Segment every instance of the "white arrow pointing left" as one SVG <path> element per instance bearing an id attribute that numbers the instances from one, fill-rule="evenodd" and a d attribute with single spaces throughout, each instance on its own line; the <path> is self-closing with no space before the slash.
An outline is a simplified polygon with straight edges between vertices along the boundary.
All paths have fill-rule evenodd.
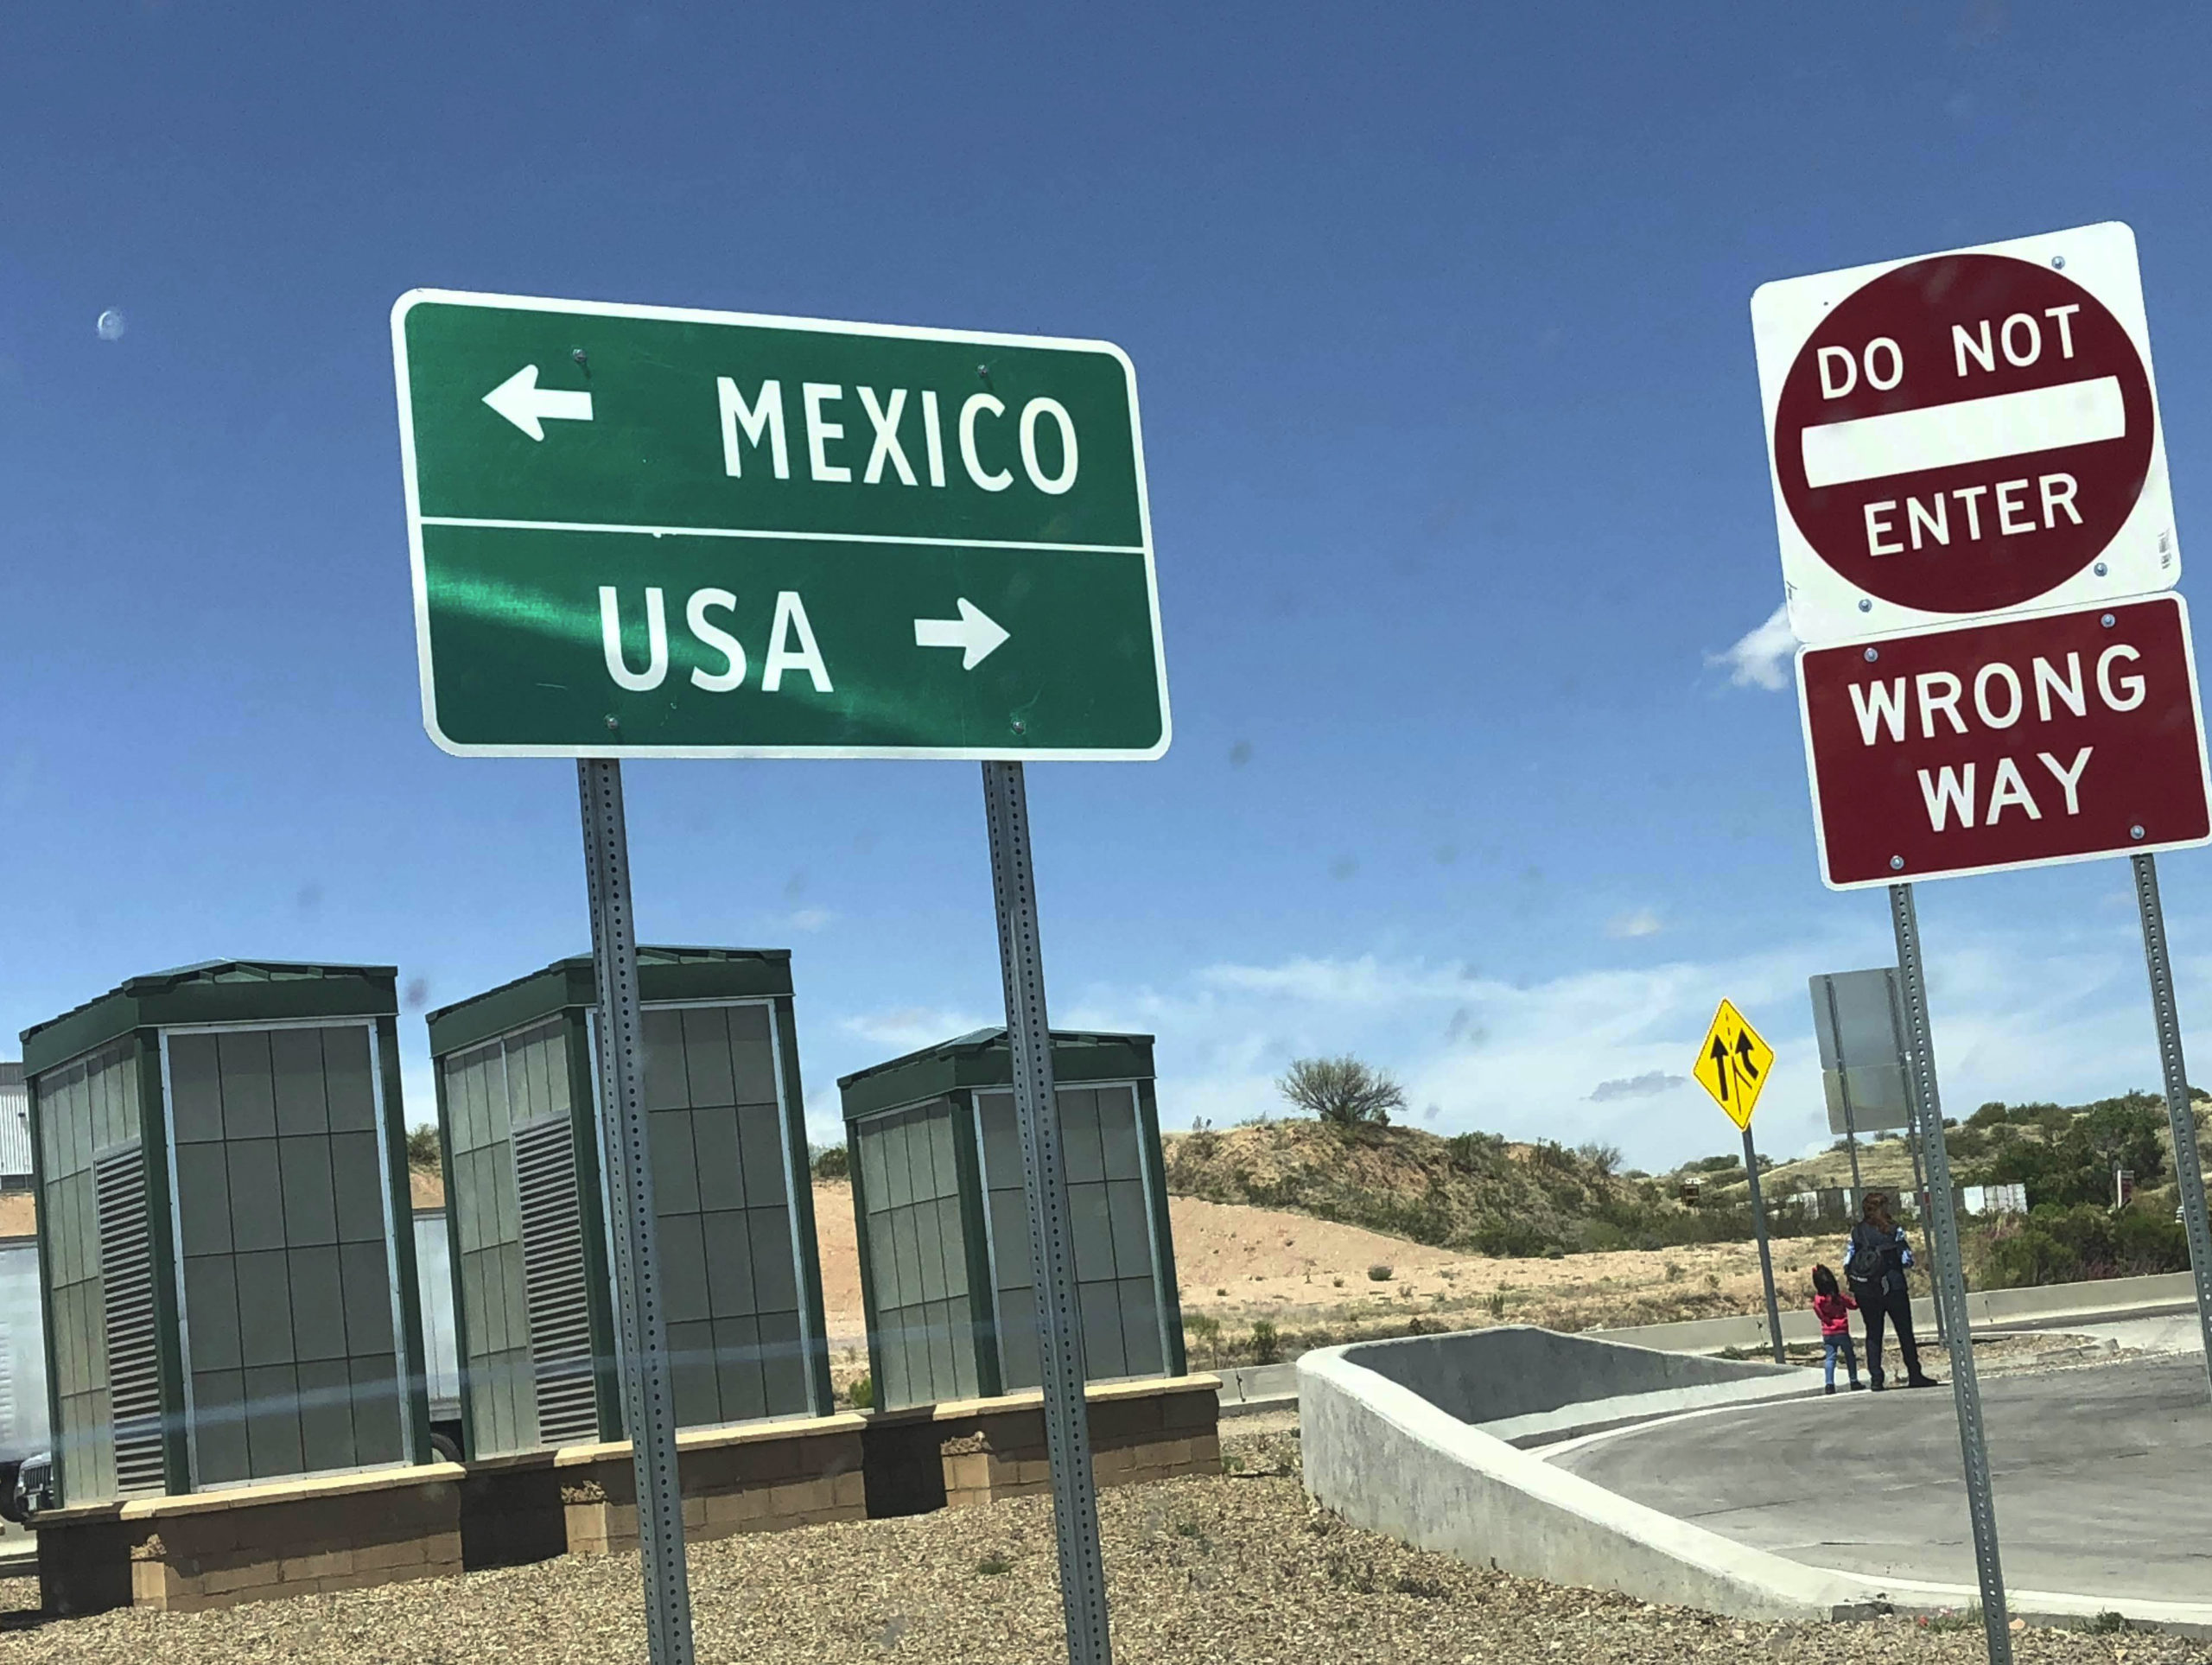
<path id="1" fill-rule="evenodd" d="M 536 442 L 544 439 L 542 420 L 589 421 L 593 418 L 592 396 L 588 392 L 542 389 L 537 386 L 538 365 L 527 365 L 484 397 L 483 402 Z"/>
<path id="2" fill-rule="evenodd" d="M 963 650 L 962 669 L 969 670 L 1009 639 L 1010 632 L 963 597 L 956 601 L 960 616 L 955 620 L 914 620 L 914 639 L 918 647 L 956 647 Z"/>

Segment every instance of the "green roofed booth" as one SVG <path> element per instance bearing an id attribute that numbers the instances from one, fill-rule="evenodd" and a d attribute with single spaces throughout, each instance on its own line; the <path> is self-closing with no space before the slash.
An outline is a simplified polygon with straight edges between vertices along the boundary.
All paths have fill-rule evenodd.
<path id="1" fill-rule="evenodd" d="M 594 1045 L 596 991 L 592 961 L 577 956 L 430 1014 L 429 1026 L 446 1172 L 466 1455 L 473 1459 L 623 1438 L 611 1276 L 612 1252 Z M 827 1414 L 832 1408 L 787 950 L 641 946 L 639 972 L 659 1270 L 678 1426 L 698 1429 L 767 1418 Z"/>
<path id="2" fill-rule="evenodd" d="M 328 1471 L 431 1461 L 397 1047 L 394 968 L 237 961 L 210 963 L 137 978 L 22 1035 L 30 1090 L 49 1402 L 60 1497 L 64 1507 Z"/>
<path id="3" fill-rule="evenodd" d="M 848 1128 L 865 1314 L 877 1403 L 886 1408 L 997 1395 L 1040 1385 L 1041 1375 L 1021 1148 L 1012 1092 L 1012 1056 L 1004 1028 L 980 1031 L 840 1078 Z M 1088 1376 L 1090 1380 L 1183 1375 L 1185 1361 L 1163 1171 L 1150 1036 L 1054 1032 L 1052 1042 Z"/>

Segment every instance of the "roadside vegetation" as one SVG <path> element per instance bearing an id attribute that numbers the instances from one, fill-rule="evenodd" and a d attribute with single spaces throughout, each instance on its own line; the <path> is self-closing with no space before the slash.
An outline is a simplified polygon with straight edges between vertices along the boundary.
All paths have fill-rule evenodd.
<path id="1" fill-rule="evenodd" d="M 1693 1160 L 1665 1177 L 1622 1172 L 1619 1151 L 1599 1144 L 1521 1143 L 1478 1131 L 1448 1137 L 1390 1123 L 1405 1095 L 1391 1076 L 1352 1057 L 1298 1059 L 1277 1084 L 1293 1116 L 1168 1136 L 1164 1165 L 1170 1193 L 1226 1204 L 1290 1211 L 1468 1254 L 1510 1259 L 1747 1242 L 1754 1234 L 1742 1157 L 1732 1153 Z M 1987 1289 L 2186 1269 L 2186 1238 L 2178 1223 L 2164 1100 L 2152 1093 L 2131 1093 L 2082 1105 L 1988 1103 L 1946 1128 L 1955 1179 L 1960 1185 L 2024 1185 L 2032 1207 L 2029 1215 L 1969 1223 L 1964 1245 L 1969 1285 Z M 1838 1145 L 1801 1163 L 1759 1159 L 1770 1236 L 1778 1240 L 1840 1236 L 1847 1223 L 1791 1199 L 1850 1183 L 1848 1153 Z M 1908 1191 L 1911 1171 L 1907 1143 L 1896 1134 L 1860 1141 L 1860 1166 L 1866 1184 Z M 2133 1175 L 2134 1198 L 2124 1209 L 2112 1207 L 2115 1166 Z M 1676 1304 L 1694 1292 L 1667 1289 Z"/>

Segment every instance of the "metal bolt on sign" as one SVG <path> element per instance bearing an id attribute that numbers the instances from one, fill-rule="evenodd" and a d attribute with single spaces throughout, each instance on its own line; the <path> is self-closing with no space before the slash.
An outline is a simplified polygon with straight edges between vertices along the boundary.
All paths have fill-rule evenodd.
<path id="1" fill-rule="evenodd" d="M 1928 1168 L 1929 1225 L 1933 1251 L 1932 1279 L 1937 1312 L 1945 1327 L 1990 1665 L 2012 1665 L 2012 1654 L 1985 1433 L 1960 1259 L 1957 1223 L 1935 1067 L 1912 885 L 1902 882 L 1890 887 L 1901 998 L 1915 1090 L 1912 1096 Z"/>
<path id="2" fill-rule="evenodd" d="M 584 759 L 577 763 L 596 988 L 602 1139 L 616 1228 L 613 1235 L 626 1428 L 632 1445 L 650 1660 L 653 1665 L 692 1665 L 695 1658 L 677 1454 L 675 1412 L 657 1254 L 635 936 L 620 761 Z"/>
<path id="3" fill-rule="evenodd" d="M 1111 1649 L 1084 1389 L 1085 1369 L 1046 998 L 1023 769 L 1020 762 L 986 761 L 982 764 L 990 856 L 1036 1293 L 1044 1408 L 1058 1556 L 1058 1570 L 1071 1665 L 1110 1665 Z"/>
<path id="4" fill-rule="evenodd" d="M 2212 1228 L 2209 1228 L 2203 1180 L 2188 1084 L 2154 857 L 2147 853 L 2132 858 L 2162 1064 L 2164 1094 L 2174 1147 L 2174 1159 L 2208 1367 L 2212 1369 Z"/>

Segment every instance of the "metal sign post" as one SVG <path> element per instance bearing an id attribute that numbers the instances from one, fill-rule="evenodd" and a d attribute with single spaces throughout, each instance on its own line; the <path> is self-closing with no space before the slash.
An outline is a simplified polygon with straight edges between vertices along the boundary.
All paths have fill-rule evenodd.
<path id="1" fill-rule="evenodd" d="M 1783 1363 L 1784 1355 L 1756 1151 L 1751 1130 L 1751 1119 L 1774 1065 L 1774 1052 L 1730 1001 L 1721 1000 L 1700 1046 L 1691 1073 L 1741 1130 L 1750 1197 L 1763 1275 L 1770 1344 L 1776 1363 Z"/>
<path id="2" fill-rule="evenodd" d="M 1845 1124 L 1845 1136 L 1850 1160 L 1854 1204 L 1863 1196 L 1863 1182 L 1856 1134 L 1855 1115 L 1849 1080 L 1850 1060 L 1843 1049 L 1843 1032 L 1839 1015 L 1833 979 L 1827 981 L 1824 990 L 1831 1032 L 1836 1036 L 1838 1084 Z"/>
<path id="3" fill-rule="evenodd" d="M 2207 1206 L 2157 877 L 2154 856 L 2147 853 L 2134 857 L 2133 863 L 2163 1071 L 2164 1088 L 2174 1147 L 2174 1160 L 2209 1370 L 2212 1369 L 2212 1228 L 2208 1227 Z"/>
<path id="4" fill-rule="evenodd" d="M 1060 1583 L 1071 1665 L 1110 1665 L 1111 1649 L 1084 1389 L 1085 1369 L 1044 982 L 1023 768 L 1020 762 L 984 761 L 982 770 L 992 873 L 1035 1284 L 1045 1418 L 1055 1515 Z"/>
<path id="5" fill-rule="evenodd" d="M 657 1255 L 634 926 L 620 761 L 581 759 L 577 765 L 597 997 L 601 1126 L 610 1196 L 615 1215 L 614 1249 L 626 1428 L 631 1440 L 650 1658 L 654 1665 L 692 1665 L 694 1652 L 671 1386 Z"/>
<path id="6" fill-rule="evenodd" d="M 1959 1240 L 1934 1060 L 1912 885 L 1902 882 L 1890 888 L 1901 998 L 1915 1090 L 1913 1097 L 1928 1166 L 1928 1224 L 1934 1262 L 1931 1279 L 1939 1321 L 1945 1324 L 1988 1655 L 1993 1665 L 2011 1665 L 2012 1655 L 1986 1441 L 1959 1250 Z"/>
<path id="7" fill-rule="evenodd" d="M 1772 1356 L 1777 1365 L 1785 1362 L 1766 1218 L 1758 1169 L 1758 1159 L 1748 1120 L 1742 1128 L 1744 1153 L 1762 1274 Z"/>

